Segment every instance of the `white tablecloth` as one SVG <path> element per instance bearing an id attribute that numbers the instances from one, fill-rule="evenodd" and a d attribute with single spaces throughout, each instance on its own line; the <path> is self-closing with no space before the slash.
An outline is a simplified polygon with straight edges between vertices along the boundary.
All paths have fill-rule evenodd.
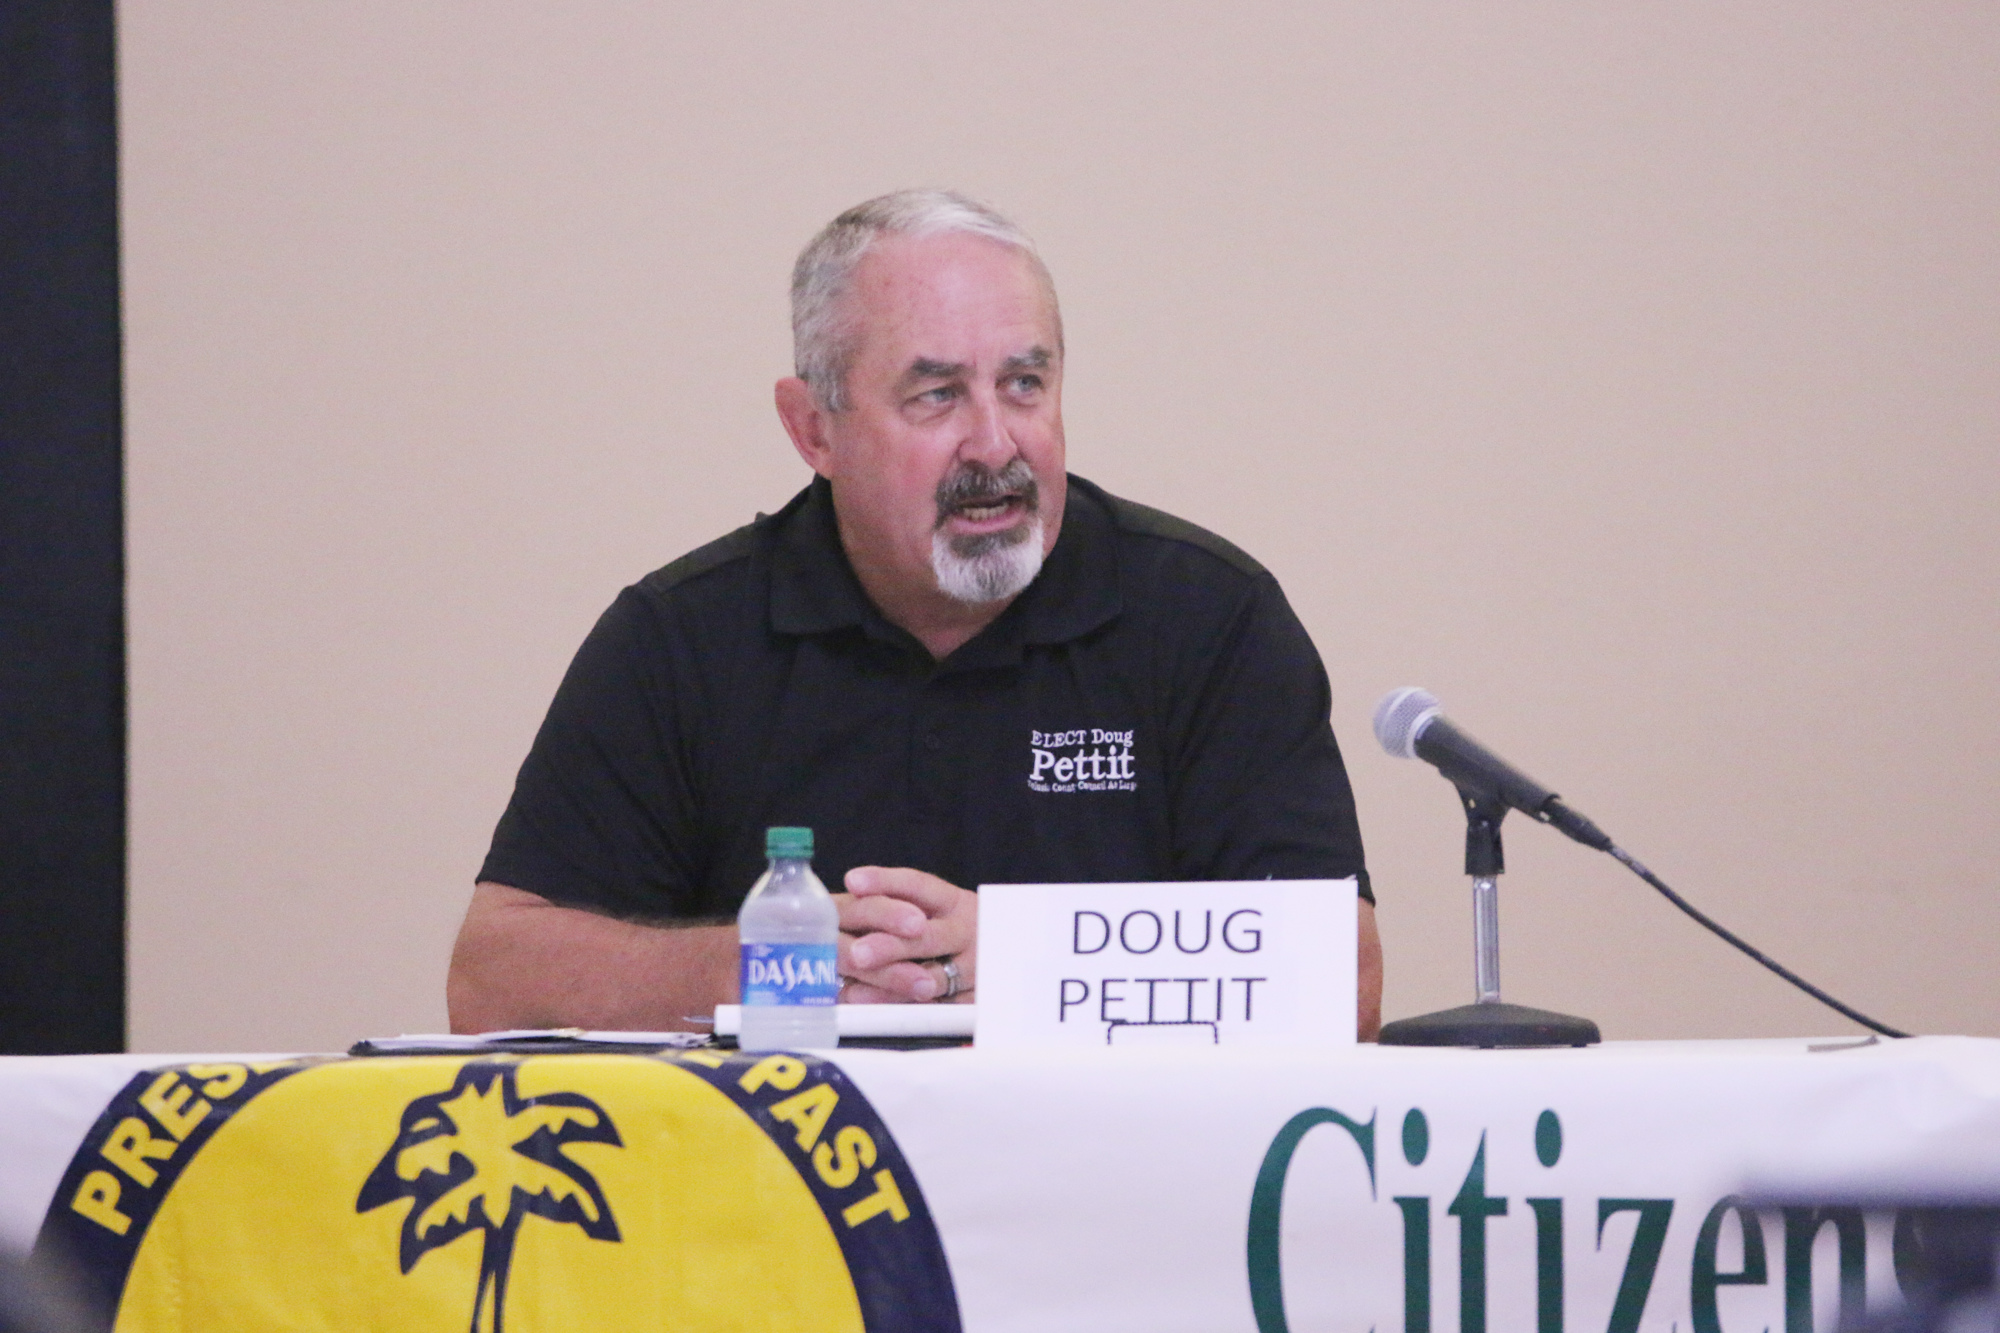
<path id="1" fill-rule="evenodd" d="M 866 1125 L 949 1261 L 948 1294 L 891 1317 L 862 1301 L 869 1327 L 950 1328 L 985 1330 L 1348 1330 L 1435 1329 L 1796 1329 L 1802 1302 L 1830 1329 L 1842 1282 L 1892 1300 L 1891 1216 L 1735 1211 L 1725 1201 L 1755 1171 L 1816 1161 L 1922 1159 L 1926 1143 L 1964 1143 L 2000 1122 L 2000 1040 L 1934 1037 L 1861 1046 L 1850 1040 L 1608 1044 L 1597 1049 L 1513 1052 L 1371 1048 L 1291 1057 L 1194 1050 L 1021 1053 L 840 1051 L 830 1061 L 847 1080 L 813 1104 L 823 1066 L 753 1075 L 754 1056 L 698 1068 L 668 1058 L 534 1057 L 508 1076 L 506 1125 L 552 1124 L 538 1153 L 588 1161 L 603 1209 L 620 1220 L 616 1245 L 575 1185 L 524 1178 L 518 1204 L 543 1190 L 507 1253 L 499 1304 L 517 1333 L 609 1277 L 566 1288 L 565 1262 L 652 1264 L 698 1235 L 705 1272 L 725 1261 L 730 1222 L 649 1221 L 648 1181 L 680 1180 L 738 1150 L 690 1142 L 686 1119 L 649 1131 L 647 1083 L 619 1083 L 611 1073 L 637 1059 L 654 1079 L 677 1078 L 762 1135 L 816 1192 L 832 1232 L 889 1233 L 905 1223 L 856 1162 L 844 1125 Z M 110 1244 L 103 1180 L 122 1192 L 108 1216 L 131 1218 L 132 1273 L 163 1282 L 147 1249 L 176 1245 L 175 1291 L 203 1277 L 201 1208 L 233 1213 L 231 1200 L 304 1185 L 287 1147 L 200 1172 L 254 1141 L 252 1108 L 291 1097 L 282 1142 L 330 1166 L 324 1202 L 302 1193 L 281 1215 L 353 1230 L 353 1244 L 316 1241 L 326 1266 L 354 1268 L 328 1289 L 443 1283 L 436 1326 L 462 1328 L 482 1271 L 475 1213 L 408 1239 L 422 1206 L 368 1194 L 369 1169 L 416 1180 L 428 1159 L 443 1183 L 450 1154 L 416 1147 L 439 1104 L 464 1121 L 482 1086 L 498 1107 L 501 1084 L 467 1079 L 465 1059 L 274 1064 L 280 1057 L 112 1057 L 0 1059 L 0 1244 L 28 1248 L 50 1214 Z M 365 1311 L 316 1312 L 302 1288 L 280 1322 L 295 1327 L 371 1326 Z M 764 1310 L 753 1264 L 736 1321 L 743 1327 L 795 1327 L 799 1310 Z M 196 1326 L 151 1298 L 126 1304 L 120 1327 Z M 158 1230 L 180 1191 L 189 1197 L 170 1242 L 147 1232 L 142 1202 Z M 486 1195 L 488 1267 L 505 1192 Z M 400 1298 L 398 1327 L 428 1327 L 422 1305 Z M 580 1127 L 594 1117 L 617 1122 L 617 1144 Z M 750 1172 L 741 1189 L 764 1200 L 774 1185 Z M 196 1103 L 217 1108 L 201 1129 L 187 1129 Z M 644 1300 L 677 1300 L 662 1277 Z M 193 1065 L 177 1082 L 145 1071 Z M 130 1118 L 124 1149 L 103 1147 Z"/>

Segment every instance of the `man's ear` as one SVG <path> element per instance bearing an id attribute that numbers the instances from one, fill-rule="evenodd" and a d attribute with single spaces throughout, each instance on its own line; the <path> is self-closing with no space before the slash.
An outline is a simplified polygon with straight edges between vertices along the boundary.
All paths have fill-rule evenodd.
<path id="1" fill-rule="evenodd" d="M 775 404 L 782 423 L 801 458 L 820 476 L 831 478 L 833 465 L 832 446 L 826 430 L 826 411 L 815 398 L 806 382 L 797 376 L 778 380 L 775 386 Z"/>

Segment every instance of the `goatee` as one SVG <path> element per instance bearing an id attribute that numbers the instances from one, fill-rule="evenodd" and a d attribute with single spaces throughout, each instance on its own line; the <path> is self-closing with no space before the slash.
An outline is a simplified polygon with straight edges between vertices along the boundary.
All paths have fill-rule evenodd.
<path id="1" fill-rule="evenodd" d="M 973 461 L 959 465 L 940 483 L 936 495 L 938 517 L 932 543 L 932 566 L 940 590 L 953 599 L 974 606 L 1009 599 L 1024 590 L 1038 574 L 1043 561 L 1044 527 L 1039 508 L 1038 486 L 1031 469 L 1018 456 L 997 472 Z M 1026 514 L 1021 522 L 997 532 L 953 536 L 945 530 L 949 519 L 961 510 L 1008 502 L 1017 499 Z"/>

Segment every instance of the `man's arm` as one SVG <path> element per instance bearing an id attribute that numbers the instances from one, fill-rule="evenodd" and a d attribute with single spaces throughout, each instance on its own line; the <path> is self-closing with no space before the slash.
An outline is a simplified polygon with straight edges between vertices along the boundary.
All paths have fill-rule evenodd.
<path id="1" fill-rule="evenodd" d="M 1362 1042 L 1377 1041 L 1381 1024 L 1381 1000 L 1383 980 L 1383 957 L 1374 904 L 1364 899 L 1359 901 L 1358 935 L 1359 943 L 1358 972 L 1357 1037 Z"/>
<path id="2" fill-rule="evenodd" d="M 737 1001 L 739 949 L 735 924 L 652 925 L 635 923 L 561 905 L 506 884 L 479 883 L 455 943 L 447 984 L 448 1011 L 453 1032 L 476 1032 L 512 1028 L 578 1027 L 613 1030 L 708 1030 L 687 1020 L 711 1015 L 716 1004 Z"/>
<path id="3" fill-rule="evenodd" d="M 734 923 L 638 923 L 561 905 L 512 886 L 484 881 L 478 885 L 455 944 L 447 981 L 448 1013 L 455 1033 L 568 1026 L 609 1030 L 706 1030 L 691 1021 L 739 998 L 739 937 Z M 977 896 L 921 872 L 870 867 L 850 872 L 847 880 L 856 893 L 834 895 L 842 916 L 841 971 L 854 982 L 842 990 L 842 1003 L 922 1002 L 941 994 L 940 968 L 902 960 L 955 957 L 963 964 L 961 1003 L 972 1001 Z"/>

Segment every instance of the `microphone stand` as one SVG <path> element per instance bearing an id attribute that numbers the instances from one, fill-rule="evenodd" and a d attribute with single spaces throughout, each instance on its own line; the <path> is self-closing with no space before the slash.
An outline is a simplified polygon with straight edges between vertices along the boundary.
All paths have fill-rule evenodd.
<path id="1" fill-rule="evenodd" d="M 1378 1040 L 1383 1045 L 1427 1046 L 1520 1047 L 1587 1046 L 1601 1041 L 1598 1025 L 1588 1019 L 1502 1002 L 1500 985 L 1497 877 L 1505 870 L 1500 825 L 1509 808 L 1495 793 L 1460 784 L 1458 791 L 1467 816 L 1465 868 L 1473 889 L 1476 1003 L 1384 1024 Z"/>

